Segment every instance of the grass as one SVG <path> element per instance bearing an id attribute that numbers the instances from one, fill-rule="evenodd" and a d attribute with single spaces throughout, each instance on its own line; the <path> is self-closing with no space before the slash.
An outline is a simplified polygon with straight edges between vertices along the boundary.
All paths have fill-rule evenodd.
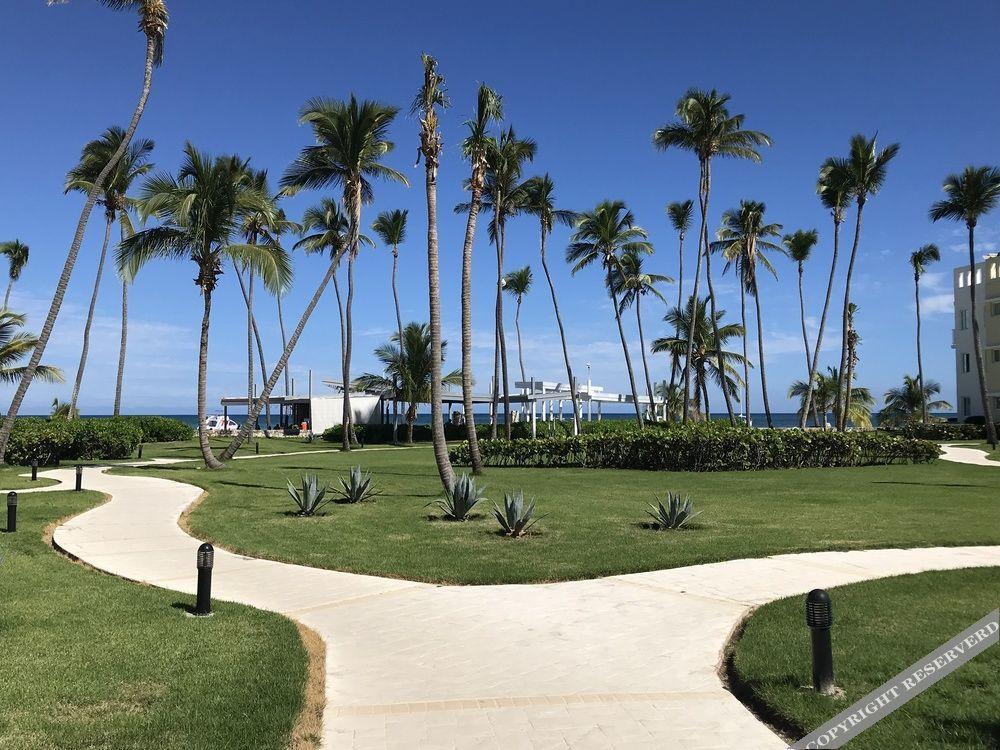
<path id="1" fill-rule="evenodd" d="M 802 687 L 811 683 L 808 631 L 804 625 L 803 597 L 794 597 L 765 605 L 752 616 L 736 647 L 733 667 L 758 700 L 795 729 L 796 739 L 807 734 L 996 608 L 1000 585 L 1000 567 L 926 573 L 879 580 L 831 589 L 835 621 L 833 633 L 835 680 L 847 695 L 841 699 L 823 696 Z M 848 743 L 852 749 L 901 747 L 946 750 L 1000 747 L 1000 648 L 990 648 Z"/>
<path id="2" fill-rule="evenodd" d="M 282 438 L 261 438 L 256 439 L 260 444 L 260 454 L 285 453 L 312 450 L 336 450 L 340 445 L 316 439 L 311 444 L 303 438 L 294 437 Z M 193 440 L 161 443 L 148 443 L 143 445 L 143 459 L 154 458 L 176 458 L 198 460 L 202 459 L 201 449 L 197 440 Z M 223 437 L 212 437 L 209 442 L 216 454 L 220 454 L 230 443 L 231 438 Z M 254 454 L 254 440 L 243 444 L 237 453 L 237 457 Z"/>
<path id="3" fill-rule="evenodd" d="M 38 488 L 52 485 L 56 483 L 55 480 L 42 478 L 42 477 L 33 482 L 30 480 L 30 467 L 11 466 L 0 464 L 0 488 L 5 491 L 8 490 L 18 490 L 30 488 Z M 45 471 L 47 467 L 39 467 L 39 472 Z M 27 473 L 29 476 L 20 476 Z"/>
<path id="4" fill-rule="evenodd" d="M 190 464 L 124 471 L 152 474 L 202 486 L 209 494 L 186 520 L 193 534 L 242 553 L 319 567 L 426 581 L 471 584 L 512 583 L 575 579 L 790 552 L 891 547 L 994 544 L 999 543 L 1000 476 L 995 469 L 938 462 L 929 465 L 723 473 L 675 473 L 582 469 L 490 469 L 483 479 L 490 501 L 480 504 L 473 519 L 460 524 L 439 519 L 437 509 L 424 507 L 440 496 L 441 489 L 429 447 L 279 457 L 235 462 L 215 473 Z M 372 473 L 383 494 L 373 503 L 326 506 L 323 515 L 306 519 L 293 516 L 285 484 L 311 472 L 334 485 L 357 462 Z M 515 488 L 536 499 L 543 518 L 526 538 L 515 540 L 499 537 L 491 505 Z M 657 532 L 647 528 L 646 506 L 669 489 L 690 495 L 700 516 L 682 530 Z"/>
<path id="5" fill-rule="evenodd" d="M 3 677 L 0 681 L 0 747 L 21 750 L 96 750 L 184 750 L 226 747 L 285 748 L 299 714 L 307 671 L 307 658 L 295 625 L 281 616 L 218 601 L 212 618 L 196 619 L 185 614 L 191 597 L 132 583 L 88 569 L 56 553 L 43 538 L 48 525 L 103 501 L 97 492 L 51 492 L 32 496 L 21 504 L 17 534 L 0 534 L 4 604 L 0 610 L 0 651 L 3 655 Z"/>

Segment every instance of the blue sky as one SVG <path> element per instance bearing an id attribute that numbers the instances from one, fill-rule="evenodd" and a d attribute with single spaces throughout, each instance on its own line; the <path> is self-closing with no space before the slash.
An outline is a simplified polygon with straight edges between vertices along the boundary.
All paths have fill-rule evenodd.
<path id="1" fill-rule="evenodd" d="M 806 274 L 808 316 L 818 320 L 831 249 L 831 224 L 814 193 L 817 167 L 825 157 L 845 153 L 849 136 L 858 131 L 903 144 L 882 193 L 868 203 L 854 287 L 863 342 L 858 381 L 880 394 L 915 369 L 912 279 L 906 261 L 911 250 L 929 241 L 942 246 L 942 261 L 925 279 L 925 368 L 953 401 L 950 271 L 963 260 L 962 228 L 926 219 L 945 175 L 967 165 L 1000 162 L 996 129 L 1000 114 L 993 49 L 1000 8 L 995 2 L 773 3 L 755 13 L 746 3 L 505 3 L 500 11 L 459 2 L 344 4 L 316 0 L 276 3 L 259 0 L 172 0 L 166 53 L 139 133 L 156 141 L 156 166 L 174 171 L 185 139 L 212 153 L 238 153 L 277 177 L 311 135 L 295 121 L 298 108 L 310 96 L 375 98 L 406 108 L 419 82 L 421 50 L 437 56 L 453 103 L 442 119 L 445 148 L 439 192 L 444 331 L 453 368 L 459 366 L 458 289 L 463 218 L 451 214 L 468 171 L 457 150 L 480 81 L 504 94 L 507 123 L 539 143 L 531 173 L 550 172 L 563 207 L 586 210 L 605 197 L 625 200 L 657 248 L 650 269 L 674 275 L 677 244 L 663 214 L 666 202 L 695 197 L 698 171 L 690 154 L 654 152 L 650 133 L 672 118 L 676 100 L 690 85 L 730 92 L 733 110 L 775 139 L 762 164 L 716 163 L 709 228 L 715 231 L 721 212 L 746 197 L 766 201 L 769 218 L 791 229 L 816 227 L 822 239 Z M 109 11 L 88 0 L 48 8 L 41 0 L 9 0 L 0 9 L 5 42 L 0 48 L 0 163 L 0 239 L 18 237 L 32 246 L 31 262 L 15 289 L 12 306 L 28 313 L 35 331 L 42 322 L 83 198 L 62 193 L 63 180 L 84 142 L 129 116 L 138 90 L 144 46 L 132 16 Z M 163 260 L 147 268 L 131 292 L 126 412 L 193 412 L 200 303 L 191 264 Z M 569 231 L 558 228 L 550 244 L 575 367 L 612 391 L 628 388 L 613 316 L 596 268 L 572 277 L 560 259 Z M 401 114 L 392 131 L 398 149 L 388 158 L 415 186 L 376 185 L 376 203 L 364 211 L 367 225 L 381 209 L 409 208 L 411 237 L 401 252 L 401 295 L 404 320 L 427 319 L 422 168 L 414 168 L 417 123 Z M 773 409 L 788 410 L 787 385 L 805 375 L 793 263 L 779 259 L 779 279 L 763 281 L 765 340 Z M 563 372 L 551 309 L 540 275 L 536 223 L 528 218 L 514 220 L 508 234 L 509 269 L 530 263 L 539 275 L 521 314 L 528 374 L 553 380 Z M 209 401 L 245 390 L 245 312 L 232 274 L 222 280 L 211 325 Z M 355 373 L 375 368 L 371 351 L 394 327 L 388 282 L 391 256 L 382 248 L 364 251 L 357 270 Z M 110 412 L 117 353 L 120 287 L 109 273 L 102 288 L 81 404 L 84 413 Z M 99 250 L 102 218 L 95 212 L 46 360 L 73 375 Z M 338 374 L 336 309 L 331 295 L 318 309 L 292 360 L 297 383 Z M 492 367 L 492 249 L 482 232 L 476 243 L 474 318 L 477 380 L 486 384 Z M 324 268 L 320 259 L 297 257 L 295 287 L 286 304 L 288 323 L 293 324 Z M 273 302 L 260 294 L 258 311 L 268 359 L 277 357 L 279 340 Z M 53 397 L 68 398 L 70 386 L 34 385 L 22 411 L 44 412 Z M 738 291 L 731 276 L 717 277 L 716 286 L 729 318 L 739 318 Z M 1000 214 L 993 214 L 980 227 L 980 251 L 997 249 Z M 645 307 L 648 338 L 663 333 L 661 305 Z M 827 328 L 824 362 L 838 359 L 839 324 Z M 287 202 L 293 217 L 323 195 L 311 191 Z M 512 372 L 516 371 L 512 303 L 508 312 Z M 666 378 L 666 364 L 657 357 L 653 377 Z"/>

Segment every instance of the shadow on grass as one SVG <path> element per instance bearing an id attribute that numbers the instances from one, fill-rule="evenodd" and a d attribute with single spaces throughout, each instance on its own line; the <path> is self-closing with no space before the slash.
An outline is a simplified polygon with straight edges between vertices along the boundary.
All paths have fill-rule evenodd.
<path id="1" fill-rule="evenodd" d="M 979 488 L 989 486 L 984 484 L 958 483 L 936 483 L 930 482 L 900 481 L 873 480 L 872 484 L 902 485 L 907 486 L 939 487 L 954 488 Z"/>

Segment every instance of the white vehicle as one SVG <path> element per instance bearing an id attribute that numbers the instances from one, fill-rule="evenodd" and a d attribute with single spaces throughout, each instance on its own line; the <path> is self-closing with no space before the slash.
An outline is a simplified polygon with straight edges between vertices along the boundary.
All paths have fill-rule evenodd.
<path id="1" fill-rule="evenodd" d="M 207 416 L 204 423 L 206 430 L 212 432 L 235 431 L 239 429 L 238 423 L 231 419 L 217 415 Z"/>

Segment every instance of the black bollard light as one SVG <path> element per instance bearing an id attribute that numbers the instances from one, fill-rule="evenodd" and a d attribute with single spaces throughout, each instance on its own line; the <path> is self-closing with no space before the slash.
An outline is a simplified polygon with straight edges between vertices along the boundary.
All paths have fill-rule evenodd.
<path id="1" fill-rule="evenodd" d="M 75 491 L 82 491 L 83 466 L 81 464 L 76 465 L 76 470 Z"/>
<path id="2" fill-rule="evenodd" d="M 12 491 L 7 494 L 7 523 L 6 530 L 8 533 L 12 533 L 16 531 L 16 520 L 17 514 L 18 496 L 16 492 Z"/>
<path id="3" fill-rule="evenodd" d="M 38 462 L 37 458 L 32 460 L 31 465 L 31 481 L 37 481 Z"/>
<path id="4" fill-rule="evenodd" d="M 834 682 L 831 631 L 833 621 L 830 595 L 823 589 L 813 589 L 806 597 L 806 621 L 811 633 L 813 687 L 819 694 L 830 695 L 834 693 Z"/>
<path id="5" fill-rule="evenodd" d="M 198 573 L 197 598 L 194 614 L 198 616 L 207 616 L 211 614 L 211 594 L 212 572 L 214 564 L 214 547 L 208 543 L 204 543 L 198 548 L 197 557 L 197 569 Z"/>
<path id="6" fill-rule="evenodd" d="M 138 448 L 137 458 L 141 460 L 142 459 L 143 449 L 143 445 L 140 441 L 140 445 L 139 443 Z"/>
<path id="7" fill-rule="evenodd" d="M 260 449 L 259 441 L 256 441 L 255 444 L 255 454 L 259 455 L 260 452 L 259 447 Z"/>

